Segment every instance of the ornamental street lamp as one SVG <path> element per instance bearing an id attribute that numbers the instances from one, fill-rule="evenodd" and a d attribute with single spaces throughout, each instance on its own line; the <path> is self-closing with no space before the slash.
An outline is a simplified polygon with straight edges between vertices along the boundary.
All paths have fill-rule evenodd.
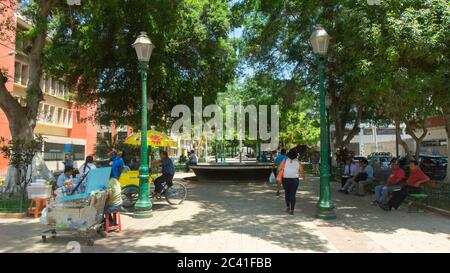
<path id="1" fill-rule="evenodd" d="M 372 5 L 370 6 L 375 5 L 381 5 L 381 0 L 367 0 L 368 5 Z"/>
<path id="2" fill-rule="evenodd" d="M 67 4 L 70 6 L 75 5 L 81 5 L 81 0 L 67 0 Z"/>
<path id="3" fill-rule="evenodd" d="M 333 177 L 332 159 L 331 146 L 331 142 L 330 123 L 330 108 L 332 104 L 332 100 L 331 96 L 329 92 L 326 92 L 326 99 L 325 97 L 326 112 L 327 127 L 328 135 L 328 151 L 329 155 L 328 156 L 328 160 L 330 167 L 330 176 Z"/>
<path id="4" fill-rule="evenodd" d="M 320 115 L 320 147 L 321 151 L 320 170 L 320 198 L 317 207 L 316 217 L 318 218 L 327 220 L 336 219 L 336 215 L 334 211 L 334 205 L 331 198 L 330 181 L 329 147 L 328 145 L 329 141 L 329 135 L 327 126 L 326 109 L 326 98 L 324 84 L 324 57 L 327 53 L 330 37 L 324 28 L 318 25 L 310 38 L 310 42 L 313 49 L 313 52 L 319 55 L 319 69 Z"/>
<path id="5" fill-rule="evenodd" d="M 136 51 L 139 63 L 139 71 L 142 81 L 142 88 L 141 127 L 141 164 L 139 168 L 139 178 L 140 182 L 139 197 L 135 205 L 134 218 L 148 218 L 152 216 L 152 205 L 149 196 L 149 187 L 148 183 L 149 175 L 148 156 L 147 133 L 147 75 L 148 65 L 152 52 L 155 47 L 145 32 L 141 32 L 140 36 L 136 40 L 132 46 Z"/>

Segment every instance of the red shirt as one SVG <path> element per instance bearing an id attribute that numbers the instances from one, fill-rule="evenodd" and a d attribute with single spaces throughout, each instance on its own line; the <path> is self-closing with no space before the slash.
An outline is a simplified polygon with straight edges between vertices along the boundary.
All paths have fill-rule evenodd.
<path id="1" fill-rule="evenodd" d="M 415 184 L 420 181 L 426 180 L 430 180 L 430 178 L 426 175 L 424 174 L 422 170 L 418 168 L 414 171 L 411 170 L 410 175 L 407 180 L 407 185 L 412 187 L 416 187 Z"/>
<path id="2" fill-rule="evenodd" d="M 389 186 L 390 185 L 394 185 L 399 183 L 405 176 L 405 175 L 404 171 L 400 168 L 396 170 L 392 172 L 392 173 L 389 177 L 387 182 Z"/>

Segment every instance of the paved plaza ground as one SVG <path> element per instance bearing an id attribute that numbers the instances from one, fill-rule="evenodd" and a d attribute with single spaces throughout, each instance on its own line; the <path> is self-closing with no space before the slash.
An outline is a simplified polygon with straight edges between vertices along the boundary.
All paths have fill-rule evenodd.
<path id="1" fill-rule="evenodd" d="M 274 186 L 264 183 L 220 184 L 193 182 L 186 182 L 189 192 L 188 199 L 179 207 L 172 207 L 161 201 L 154 203 L 153 218 L 140 220 L 123 215 L 124 231 L 119 234 L 112 234 L 105 238 L 98 238 L 93 247 L 88 247 L 83 239 L 64 237 L 51 239 L 45 244 L 41 242 L 40 232 L 46 228 L 36 219 L 0 219 L 0 252 L 67 252 L 66 246 L 68 242 L 78 240 L 81 244 L 81 252 L 266 252 L 270 253 L 277 252 L 450 252 L 450 219 L 429 212 L 421 213 L 407 213 L 405 208 L 401 208 L 397 211 L 386 212 L 370 205 L 370 197 L 358 197 L 336 193 L 338 183 L 333 183 L 333 197 L 337 206 L 338 219 L 333 221 L 322 221 L 314 218 L 319 179 L 310 177 L 308 185 L 301 185 L 298 194 L 298 209 L 293 217 L 284 212 L 284 199 L 274 195 Z M 176 177 L 182 180 L 183 173 Z"/>

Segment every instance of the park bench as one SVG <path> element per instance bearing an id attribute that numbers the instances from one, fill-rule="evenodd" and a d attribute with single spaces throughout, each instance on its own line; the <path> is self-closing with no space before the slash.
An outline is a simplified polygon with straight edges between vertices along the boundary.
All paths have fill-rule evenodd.
<path id="1" fill-rule="evenodd" d="M 433 181 L 428 181 L 423 185 L 420 193 L 412 193 L 408 192 L 407 201 L 408 199 L 408 212 L 423 212 L 425 207 L 429 206 L 429 202 L 434 183 Z"/>

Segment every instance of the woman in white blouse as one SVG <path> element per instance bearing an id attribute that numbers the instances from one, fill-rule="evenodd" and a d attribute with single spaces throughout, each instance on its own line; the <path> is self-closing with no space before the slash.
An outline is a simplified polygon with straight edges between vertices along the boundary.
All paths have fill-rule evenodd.
<path id="1" fill-rule="evenodd" d="M 282 184 L 285 191 L 286 211 L 293 216 L 296 203 L 296 194 L 299 184 L 299 176 L 301 175 L 306 184 L 306 177 L 302 165 L 298 159 L 298 152 L 296 148 L 294 148 L 288 151 L 287 157 L 281 164 L 279 174 L 277 178 L 277 182 Z"/>
<path id="2" fill-rule="evenodd" d="M 96 167 L 94 163 L 94 160 L 92 156 L 87 156 L 86 159 L 85 163 L 81 165 L 82 166 L 78 169 L 79 171 L 79 176 L 82 177 L 86 174 L 91 170 L 95 169 Z"/>

